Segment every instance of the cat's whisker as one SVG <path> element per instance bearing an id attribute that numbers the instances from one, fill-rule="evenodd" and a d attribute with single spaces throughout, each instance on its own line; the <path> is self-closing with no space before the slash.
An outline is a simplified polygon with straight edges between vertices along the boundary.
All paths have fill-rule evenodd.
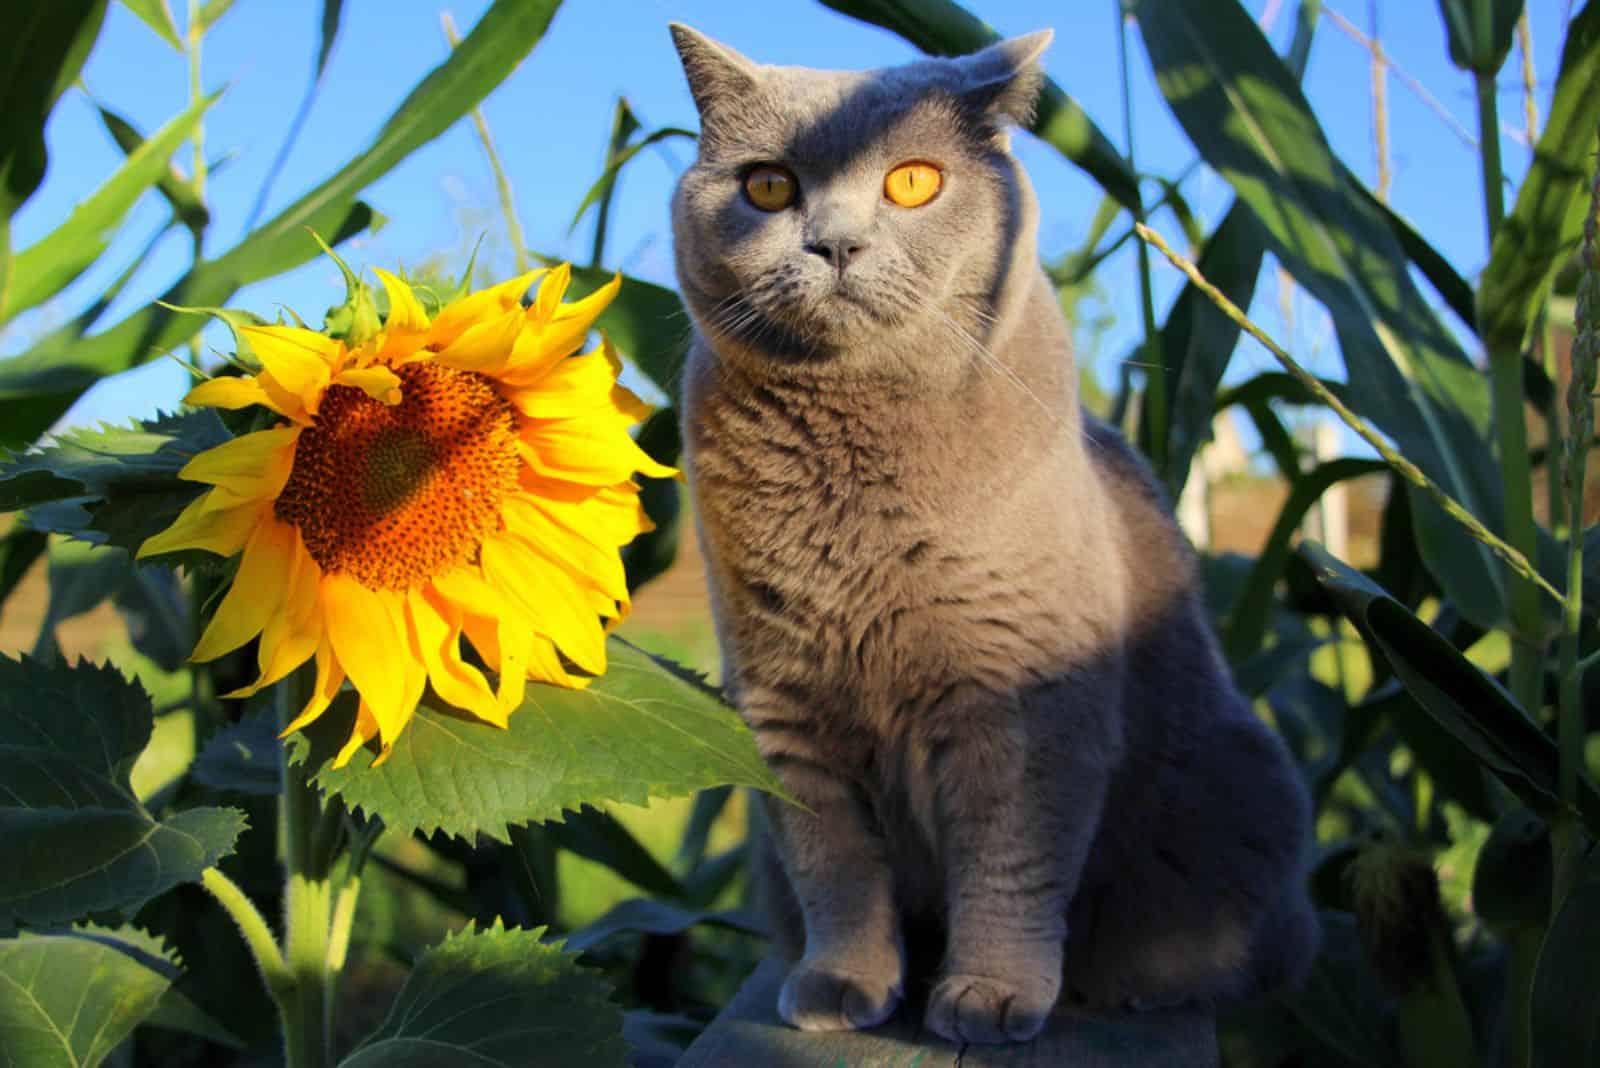
<path id="1" fill-rule="evenodd" d="M 981 363 L 996 372 L 1039 407 L 1051 421 L 1059 425 L 1065 421 L 1061 413 L 1053 409 L 1014 371 L 997 358 L 992 352 L 943 310 L 935 309 L 938 318 L 954 337 L 980 358 Z"/>

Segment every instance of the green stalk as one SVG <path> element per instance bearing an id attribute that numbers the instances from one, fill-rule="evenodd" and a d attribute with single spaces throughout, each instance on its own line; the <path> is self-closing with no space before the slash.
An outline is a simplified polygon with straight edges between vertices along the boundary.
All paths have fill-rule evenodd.
<path id="1" fill-rule="evenodd" d="M 1533 567 L 1527 556 L 1492 532 L 1465 507 L 1396 450 L 1371 424 L 1353 411 L 1319 379 L 1304 368 L 1280 345 L 1205 277 L 1193 263 L 1171 248 L 1157 232 L 1142 224 L 1135 225 L 1141 239 L 1155 246 L 1176 267 L 1184 273 L 1219 310 L 1268 349 L 1288 372 L 1372 447 L 1397 474 L 1430 496 L 1441 509 L 1521 576 L 1559 602 L 1565 604 L 1566 597 Z"/>
<path id="2" fill-rule="evenodd" d="M 626 148 L 629 139 L 638 127 L 625 99 L 620 99 L 614 113 L 613 127 L 608 142 L 602 173 L 608 173 Z M 597 207 L 596 222 L 589 263 L 590 267 L 601 267 L 608 234 L 610 209 L 620 174 L 613 174 L 607 183 Z"/>
<path id="3" fill-rule="evenodd" d="M 1137 247 L 1137 257 L 1144 338 L 1141 351 L 1146 383 L 1146 401 L 1143 418 L 1148 421 L 1150 460 L 1158 477 L 1164 484 L 1168 477 L 1168 434 L 1169 428 L 1167 384 L 1156 319 L 1149 253 L 1142 241 Z M 1128 23 L 1132 15 L 1127 0 L 1113 0 L 1117 5 L 1122 108 L 1128 167 L 1136 176 L 1133 111 L 1129 65 Z M 1141 195 L 1136 184 L 1133 211 L 1136 227 L 1147 221 Z"/>
<path id="4" fill-rule="evenodd" d="M 1522 1068 L 1532 1063 L 1531 996 L 1539 958 L 1547 928 L 1541 925 L 1520 930 L 1509 936 L 1506 984 L 1508 1004 L 1507 1011 L 1509 1033 L 1507 1041 L 1507 1063 L 1514 1068 Z"/>
<path id="5" fill-rule="evenodd" d="M 189 0 L 186 30 L 186 52 L 188 63 L 189 89 L 189 100 L 192 105 L 202 97 L 202 86 L 201 50 L 203 35 L 200 25 L 200 0 Z M 190 139 L 193 152 L 193 180 L 196 196 L 204 201 L 207 170 L 204 154 L 204 120 L 196 122 Z"/>
<path id="6" fill-rule="evenodd" d="M 1495 429 L 1499 447 L 1504 499 L 1504 523 L 1508 541 L 1530 560 L 1537 554 L 1537 529 L 1533 514 L 1531 467 L 1527 442 L 1524 392 L 1520 350 L 1503 349 L 1489 353 Z M 1510 681 L 1512 694 L 1527 712 L 1536 715 L 1543 704 L 1544 625 L 1536 589 L 1528 582 L 1513 575 L 1509 587 L 1511 654 Z M 1504 217 L 1504 192 L 1494 72 L 1475 72 L 1484 208 L 1488 242 L 1491 247 Z"/>
<path id="7" fill-rule="evenodd" d="M 1552 918 L 1576 880 L 1583 836 L 1575 815 L 1577 788 L 1584 759 L 1584 711 L 1581 700 L 1583 671 L 1595 658 L 1579 659 L 1582 618 L 1584 544 L 1583 510 L 1589 443 L 1593 428 L 1593 403 L 1600 360 L 1600 232 L 1600 167 L 1596 170 L 1589 213 L 1585 223 L 1576 306 L 1568 401 L 1567 454 L 1564 475 L 1568 496 L 1568 554 L 1567 585 L 1560 644 L 1559 733 L 1559 793 L 1565 807 L 1552 829 L 1555 836 L 1555 871 Z"/>
<path id="8" fill-rule="evenodd" d="M 525 235 L 516 210 L 514 193 L 509 178 L 493 140 L 486 118 L 481 107 L 473 107 L 471 114 L 476 132 L 488 159 L 496 184 L 498 199 L 512 249 L 517 273 L 521 274 L 529 271 L 530 261 Z M 441 15 L 441 23 L 452 50 L 459 45 L 460 37 L 451 15 L 446 12 Z"/>
<path id="9" fill-rule="evenodd" d="M 291 983 L 290 975 L 273 933 L 261 913 L 242 889 L 217 868 L 213 867 L 202 872 L 202 885 L 224 909 L 236 925 L 262 976 L 265 985 L 276 1002 L 285 995 Z"/>
<path id="10" fill-rule="evenodd" d="M 285 760 L 280 813 L 280 847 L 286 871 L 285 908 L 285 962 L 291 986 L 278 1004 L 283 1020 L 288 1068 L 328 1068 L 332 1064 L 333 972 L 330 967 L 333 920 L 332 896 L 325 856 L 318 856 L 318 832 L 323 809 L 316 788 L 309 782 L 304 767 Z M 311 664 L 300 667 L 276 688 L 279 723 L 285 726 L 301 709 L 312 685 Z"/>

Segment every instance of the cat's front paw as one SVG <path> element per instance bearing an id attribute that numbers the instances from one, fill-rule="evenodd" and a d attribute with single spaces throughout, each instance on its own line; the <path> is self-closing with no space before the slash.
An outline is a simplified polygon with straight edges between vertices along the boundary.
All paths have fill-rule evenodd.
<path id="1" fill-rule="evenodd" d="M 899 969 L 877 973 L 807 959 L 792 968 L 780 991 L 778 1005 L 779 1014 L 790 1025 L 802 1030 L 815 1031 L 857 1030 L 876 1026 L 889 1018 L 900 1003 L 903 991 Z"/>
<path id="2" fill-rule="evenodd" d="M 931 993 L 925 1017 L 926 1027 L 953 1042 L 992 1043 L 1029 1041 L 1041 1031 L 1056 1001 L 1060 985 L 1041 979 L 1004 979 L 968 974 L 949 974 L 942 978 Z"/>

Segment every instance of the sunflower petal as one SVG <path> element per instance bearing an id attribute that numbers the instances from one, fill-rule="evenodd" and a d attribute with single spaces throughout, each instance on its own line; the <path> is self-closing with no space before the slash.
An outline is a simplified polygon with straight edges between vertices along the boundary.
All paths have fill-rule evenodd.
<path id="1" fill-rule="evenodd" d="M 569 418 L 531 421 L 520 432 L 520 440 L 529 447 L 523 454 L 531 467 L 539 473 L 566 480 L 596 486 L 612 485 L 630 480 L 635 472 L 658 478 L 673 478 L 678 470 L 656 462 L 646 454 L 628 434 L 615 425 L 607 426 L 604 421 Z"/>
<path id="2" fill-rule="evenodd" d="M 520 605 L 540 634 L 551 639 L 578 668 L 591 675 L 603 675 L 606 663 L 605 641 L 599 618 L 582 591 L 567 573 L 518 539 L 492 535 L 484 541 L 481 551 L 485 573 L 490 583 Z"/>
<path id="3" fill-rule="evenodd" d="M 262 631 L 284 602 L 283 576 L 289 571 L 298 538 L 296 529 L 265 513 L 245 546 L 238 571 L 230 587 L 191 655 L 192 661 L 209 661 L 237 648 Z"/>
<path id="4" fill-rule="evenodd" d="M 570 284 L 571 276 L 571 264 L 563 263 L 550 270 L 543 280 L 535 297 L 527 309 L 526 314 L 528 322 L 535 326 L 542 326 L 552 320 L 561 304 L 562 299 Z"/>
<path id="5" fill-rule="evenodd" d="M 296 530 L 293 541 L 291 564 L 284 584 L 285 592 L 282 608 L 274 614 L 263 629 L 257 652 L 260 675 L 254 683 L 221 696 L 230 699 L 247 697 L 280 680 L 315 654 L 324 637 L 320 595 L 322 569 L 309 554 Z"/>
<path id="6" fill-rule="evenodd" d="M 385 323 L 385 333 L 397 332 L 420 333 L 428 331 L 429 323 L 426 311 L 416 296 L 410 285 L 389 272 L 375 267 L 374 272 L 380 279 L 388 296 L 389 313 Z"/>
<path id="7" fill-rule="evenodd" d="M 428 345 L 441 349 L 450 345 L 463 332 L 475 323 L 521 308 L 521 299 L 536 281 L 550 272 L 547 268 L 539 268 L 507 281 L 475 292 L 444 307 L 435 318 L 429 330 Z"/>
<path id="8" fill-rule="evenodd" d="M 343 371 L 333 379 L 333 383 L 363 390 L 371 397 L 388 406 L 398 405 L 402 399 L 400 378 L 389 368 L 375 365 L 370 367 Z"/>
<path id="9" fill-rule="evenodd" d="M 279 734 L 280 739 L 284 738 L 319 718 L 339 693 L 346 675 L 333 650 L 331 642 L 324 630 L 315 655 L 317 671 L 311 696 L 299 714 Z"/>
<path id="10" fill-rule="evenodd" d="M 456 369 L 494 375 L 502 371 L 525 327 L 520 307 L 479 322 L 467 328 L 447 347 L 433 357 L 434 362 Z"/>
<path id="11" fill-rule="evenodd" d="M 332 763 L 333 768 L 343 768 L 358 750 L 380 732 L 378 721 L 368 703 L 364 700 L 359 703 L 357 717 L 350 737 L 342 747 Z M 389 751 L 388 747 L 384 747 L 372 766 L 376 766 L 386 759 Z"/>
<path id="12" fill-rule="evenodd" d="M 346 572 L 337 572 L 324 576 L 322 591 L 326 628 L 339 662 L 379 722 L 392 730 L 403 724 L 406 678 L 394 669 L 394 660 L 405 656 L 408 645 L 407 634 L 396 623 L 396 614 L 386 601 L 386 591 L 369 590 Z M 385 729 L 384 738 L 391 743 L 395 734 Z"/>
<path id="13" fill-rule="evenodd" d="M 235 410 L 255 405 L 264 406 L 285 416 L 291 416 L 303 408 L 297 401 L 286 408 L 282 403 L 283 397 L 270 394 L 257 376 L 220 376 L 198 384 L 183 397 L 184 404 L 194 407 L 210 407 Z"/>
<path id="14" fill-rule="evenodd" d="M 507 532 L 561 563 L 581 585 L 592 587 L 611 600 L 626 603 L 629 598 L 625 570 L 615 545 L 596 544 L 584 533 L 559 522 L 539 507 L 539 502 L 527 494 L 511 494 L 502 502 L 502 514 Z"/>
<path id="15" fill-rule="evenodd" d="M 211 490 L 198 497 L 185 508 L 169 527 L 146 539 L 139 548 L 135 559 L 187 549 L 200 549 L 230 558 L 245 545 L 269 504 L 265 501 L 252 501 L 238 507 L 219 507 L 214 499 L 221 491 Z"/>
<path id="16" fill-rule="evenodd" d="M 540 340 L 542 352 L 559 357 L 564 357 L 577 351 L 592 329 L 595 321 L 620 291 L 621 273 L 586 297 L 573 303 L 560 305 L 547 319 L 541 319 L 545 324 Z"/>
<path id="17" fill-rule="evenodd" d="M 214 485 L 243 500 L 277 497 L 287 482 L 293 466 L 295 444 L 301 432 L 301 427 L 289 426 L 245 434 L 195 456 L 178 472 L 181 479 Z"/>
<path id="18" fill-rule="evenodd" d="M 265 371 L 284 390 L 302 403 L 307 411 L 314 413 L 331 376 L 332 368 L 342 357 L 342 344 L 324 335 L 304 328 L 283 326 L 241 326 L 241 333 Z"/>
<path id="19" fill-rule="evenodd" d="M 460 657 L 461 613 L 442 594 L 427 587 L 416 587 L 407 592 L 407 605 L 413 635 L 433 686 L 440 697 L 454 706 L 497 726 L 507 726 L 506 717 L 480 671 L 464 662 Z"/>

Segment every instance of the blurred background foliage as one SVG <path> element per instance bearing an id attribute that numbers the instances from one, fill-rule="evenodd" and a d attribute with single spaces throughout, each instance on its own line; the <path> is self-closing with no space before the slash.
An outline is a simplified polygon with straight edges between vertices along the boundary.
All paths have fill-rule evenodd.
<path id="1" fill-rule="evenodd" d="M 1089 178 L 1099 198 L 1075 207 L 1082 240 L 1045 263 L 1079 339 L 1087 405 L 1122 427 L 1152 459 L 1205 563 L 1211 609 L 1240 685 L 1292 744 L 1316 799 L 1319 852 L 1312 887 L 1325 916 L 1325 947 L 1305 990 L 1221 1018 L 1224 1063 L 1245 1066 L 1600 1065 L 1599 862 L 1600 683 L 1594 601 L 1581 587 L 1600 580 L 1600 479 L 1568 477 L 1593 427 L 1592 402 L 1570 355 L 1600 104 L 1600 9 L 1594 1 L 1437 0 L 1437 48 L 1460 72 L 1456 87 L 1424 86 L 1385 51 L 1382 0 L 1104 0 L 1117 14 L 1123 114 L 1088 114 L 1071 76 L 1049 84 L 1024 157 L 1055 152 Z M 191 261 L 161 296 L 168 305 L 217 306 L 318 256 L 309 227 L 361 262 L 382 219 L 366 191 L 432 138 L 464 122 L 485 151 L 484 194 L 462 211 L 459 244 L 413 265 L 411 276 L 449 287 L 475 247 L 479 283 L 547 258 L 525 240 L 514 184 L 494 142 L 528 132 L 491 128 L 477 105 L 537 44 L 558 2 L 494 2 L 460 48 L 471 52 L 393 96 L 390 118 L 320 182 L 277 208 L 271 188 L 316 102 L 347 13 L 341 0 L 323 0 L 309 85 L 283 99 L 297 111 L 250 208 L 216 203 L 208 112 L 218 99 L 200 65 L 206 39 L 236 2 L 121 0 L 188 68 L 190 96 L 173 117 L 149 129 L 89 97 L 123 161 L 42 237 L 13 248 L 9 221 L 47 179 L 46 123 L 97 44 L 108 0 L 32 5 L 0 52 L 7 93 L 0 126 L 0 444 L 19 453 L 40 440 L 88 389 L 163 356 L 209 366 L 199 318 L 123 298 L 158 240 L 186 234 Z M 512 832 L 509 843 L 389 835 L 379 841 L 343 987 L 345 1043 L 379 1024 L 411 960 L 467 920 L 552 928 L 613 984 L 634 1064 L 670 1064 L 765 952 L 744 863 L 758 819 L 742 792 L 721 788 L 681 801 L 590 809 Z M 96 544 L 69 501 L 37 506 L 0 531 L 0 652 L 108 658 L 153 694 L 157 727 L 132 781 L 151 812 L 222 796 L 270 829 L 280 747 L 240 709 L 210 697 L 246 680 L 248 656 L 199 667 L 183 662 L 211 578 L 130 566 L 121 549 Z M 192 1015 L 166 1008 L 109 1056 L 119 1064 L 271 1064 L 272 1009 L 226 918 L 188 885 L 148 904 L 135 920 L 205 969 L 178 981 Z M 1566 601 L 1544 596 L 1342 429 L 1300 381 L 1275 369 L 1201 293 L 1152 261 L 1131 225 L 1149 219 L 1233 302 L 1256 311 L 1350 408 L 1536 567 Z M 645 493 L 661 529 L 629 550 L 629 577 L 640 593 L 624 635 L 714 676 L 716 655 L 681 488 L 653 482 Z M 692 154 L 692 130 L 650 124 L 618 98 L 601 158 L 584 163 L 551 147 L 548 165 L 584 171 L 577 203 L 547 206 L 587 239 L 575 285 L 589 289 L 628 263 L 610 238 L 619 180 L 646 159 L 680 168 Z M 1482 227 L 1486 261 L 1453 261 L 1454 234 L 1421 232 L 1391 198 L 1396 155 L 1390 118 L 1395 93 L 1429 103 L 1479 171 L 1453 210 L 1459 227 Z M 630 281 L 601 324 L 631 361 L 630 375 L 669 405 L 641 429 L 647 449 L 669 462 L 679 449 L 671 407 L 687 324 L 660 271 Z M 939 55 L 969 51 L 993 39 L 981 16 L 946 0 L 825 0 L 826 6 Z M 1156 93 L 1185 135 L 1189 159 L 1162 174 L 1142 169 L 1133 148 Z M 260 902 L 278 893 L 273 835 L 249 832 L 226 868 Z M 1342 40 L 1343 94 L 1309 98 L 1300 88 L 1313 50 L 1327 36 Z M 135 204 L 166 211 L 146 250 L 112 266 L 103 259 Z M 1368 158 L 1341 158 L 1323 128 L 1360 107 L 1371 131 Z M 1561 41 L 1550 63 L 1536 63 L 1529 15 Z M 228 249 L 208 236 L 219 213 L 246 223 Z M 1468 86 L 1474 118 L 1463 123 L 1438 101 Z M 64 314 L 75 278 L 110 278 Z"/>

